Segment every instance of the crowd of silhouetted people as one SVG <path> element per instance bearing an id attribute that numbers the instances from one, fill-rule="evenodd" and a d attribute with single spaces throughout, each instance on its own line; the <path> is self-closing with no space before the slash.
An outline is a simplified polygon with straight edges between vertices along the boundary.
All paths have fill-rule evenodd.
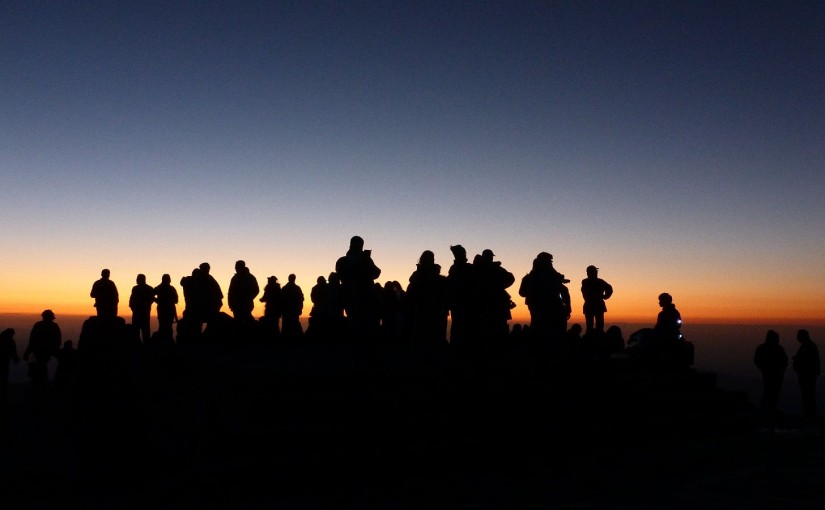
<path id="1" fill-rule="evenodd" d="M 552 254 L 540 252 L 517 288 L 530 313 L 530 325 L 509 325 L 514 304 L 509 291 L 517 279 L 497 261 L 492 250 L 485 249 L 470 260 L 462 245 L 450 246 L 453 260 L 445 275 L 431 250 L 423 251 L 405 289 L 399 281 L 378 282 L 381 272 L 361 237 L 355 236 L 328 276 L 319 276 L 309 294 L 311 305 L 306 331 L 301 322 L 306 296 L 291 273 L 283 287 L 276 276 L 268 276 L 263 291 L 243 259 L 236 262 L 226 297 L 230 315 L 223 311 L 224 293 L 205 261 L 180 280 L 183 302 L 181 313 L 178 292 L 167 273 L 155 288 L 139 273 L 129 296 L 131 323 L 118 316 L 119 293 L 108 269 L 102 270 L 100 279 L 94 282 L 90 295 L 97 313 L 84 323 L 76 350 L 71 341 L 63 342 L 53 311 L 47 309 L 33 329 L 23 359 L 27 361 L 34 394 L 44 394 L 48 385 L 47 363 L 54 357 L 59 361 L 54 385 L 63 386 L 79 364 L 90 379 L 117 379 L 119 367 L 128 364 L 120 348 L 193 344 L 298 343 L 379 346 L 405 345 L 432 351 L 447 351 L 463 364 L 488 364 L 518 348 L 542 367 L 606 362 L 613 353 L 626 352 L 646 367 L 683 368 L 693 364 L 693 346 L 681 333 L 682 318 L 668 293 L 659 294 L 660 311 L 654 327 L 634 332 L 626 342 L 618 326 L 605 327 L 606 302 L 613 294 L 613 287 L 598 276 L 598 267 L 588 266 L 581 287 L 585 325 L 568 325 L 572 310 L 568 279 L 554 268 Z M 774 414 L 787 358 L 775 332 L 770 331 L 764 345 L 757 350 L 756 364 L 764 375 L 763 408 L 769 416 Z M 820 370 L 817 349 L 805 330 L 799 332 L 800 349 L 792 365 L 799 376 L 806 416 L 815 416 L 815 382 Z M 0 397 L 5 405 L 7 398 L 9 364 L 19 360 L 12 329 L 0 333 Z M 158 329 L 152 333 L 149 318 L 155 305 Z M 262 317 L 254 318 L 255 299 L 264 304 Z"/>

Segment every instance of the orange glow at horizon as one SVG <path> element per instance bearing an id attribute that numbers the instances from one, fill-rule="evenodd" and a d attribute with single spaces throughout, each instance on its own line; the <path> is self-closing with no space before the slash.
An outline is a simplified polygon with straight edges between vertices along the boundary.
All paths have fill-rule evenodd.
<path id="1" fill-rule="evenodd" d="M 310 291 L 318 275 L 328 275 L 337 257 L 343 254 L 346 242 L 311 246 L 306 254 L 258 248 L 241 257 L 233 250 L 203 257 L 188 253 L 170 252 L 168 259 L 156 260 L 149 256 L 139 258 L 115 252 L 109 258 L 120 262 L 106 265 L 85 261 L 80 256 L 63 258 L 59 268 L 43 253 L 36 253 L 25 260 L 11 261 L 3 267 L 0 313 L 39 313 L 48 308 L 60 315 L 95 315 L 95 310 L 89 292 L 102 267 L 109 267 L 120 292 L 119 315 L 129 318 L 128 297 L 138 270 L 146 275 L 149 285 L 157 285 L 163 273 L 169 273 L 180 297 L 179 314 L 184 306 L 179 280 L 205 259 L 211 262 L 213 274 L 226 295 L 236 259 L 244 258 L 263 289 L 267 276 L 275 273 L 283 283 L 288 273 L 295 273 L 306 297 L 303 316 L 308 315 L 312 305 L 309 299 Z M 739 274 L 730 268 L 690 270 L 687 261 L 679 264 L 683 269 L 672 274 L 672 263 L 657 267 L 649 261 L 615 257 L 602 263 L 600 275 L 614 287 L 614 295 L 607 303 L 606 324 L 623 323 L 653 324 L 659 311 L 657 296 L 664 291 L 671 293 L 686 323 L 786 323 L 815 325 L 825 323 L 820 291 L 815 280 L 802 273 L 753 280 L 751 270 L 742 267 Z M 383 270 L 379 282 L 398 280 L 405 288 L 415 265 L 417 247 L 400 246 L 387 243 L 390 248 L 376 250 L 376 262 Z M 521 279 L 528 271 L 533 255 L 521 252 L 500 250 L 505 268 L 514 274 L 516 282 L 508 290 L 517 307 L 512 310 L 513 322 L 529 324 L 529 312 L 518 292 Z M 580 284 L 584 264 L 568 262 L 591 258 L 572 251 L 558 255 L 559 269 L 572 280 L 568 286 L 572 300 L 572 322 L 583 323 Z M 447 253 L 437 253 L 437 261 L 442 263 L 442 274 L 446 273 L 451 261 Z M 256 300 L 254 314 L 259 317 L 263 312 L 263 305 Z M 229 311 L 224 299 L 224 311 Z"/>

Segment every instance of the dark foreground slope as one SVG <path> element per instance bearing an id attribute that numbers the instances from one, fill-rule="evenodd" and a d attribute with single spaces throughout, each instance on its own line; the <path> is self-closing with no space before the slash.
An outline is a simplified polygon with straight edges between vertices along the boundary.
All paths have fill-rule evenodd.
<path id="1" fill-rule="evenodd" d="M 127 366 L 94 382 L 94 389 L 80 385 L 37 406 L 19 387 L 3 437 L 1 483 L 3 508 L 91 505 L 104 508 L 279 508 L 366 507 L 415 508 L 438 506 L 469 508 L 821 508 L 825 503 L 822 480 L 825 473 L 825 441 L 817 428 L 773 433 L 762 432 L 744 395 L 718 389 L 713 375 L 691 371 L 661 372 L 643 370 L 621 356 L 600 365 L 538 367 L 531 357 L 515 353 L 493 367 L 456 364 L 447 353 L 398 348 L 373 351 L 327 346 L 191 346 L 139 351 Z"/>

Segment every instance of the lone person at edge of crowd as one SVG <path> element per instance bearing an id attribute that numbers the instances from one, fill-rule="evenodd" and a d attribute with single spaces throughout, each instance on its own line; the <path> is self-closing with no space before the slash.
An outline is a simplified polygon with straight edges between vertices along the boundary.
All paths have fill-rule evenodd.
<path id="1" fill-rule="evenodd" d="M 820 359 L 817 346 L 811 339 L 808 331 L 804 329 L 800 329 L 797 333 L 797 339 L 800 345 L 796 354 L 793 358 L 793 370 L 797 373 L 802 399 L 804 418 L 810 420 L 815 418 L 817 413 L 816 398 L 816 381 L 821 372 L 820 365 Z"/>
<path id="2" fill-rule="evenodd" d="M 612 286 L 602 279 L 598 277 L 598 268 L 590 264 L 586 269 L 587 278 L 582 280 L 581 292 L 584 300 L 583 311 L 586 321 L 586 334 L 596 331 L 600 333 L 604 331 L 604 315 L 607 309 L 604 301 L 608 299 L 613 295 L 613 290 Z"/>

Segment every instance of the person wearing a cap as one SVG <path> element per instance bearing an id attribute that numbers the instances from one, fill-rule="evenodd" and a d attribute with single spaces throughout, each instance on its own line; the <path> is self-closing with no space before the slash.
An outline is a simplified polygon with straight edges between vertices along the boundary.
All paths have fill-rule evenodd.
<path id="1" fill-rule="evenodd" d="M 28 345 L 22 358 L 28 362 L 28 374 L 36 391 L 42 391 L 47 387 L 48 381 L 47 364 L 60 348 L 62 344 L 62 336 L 61 331 L 55 320 L 55 314 L 50 310 L 46 310 L 41 313 L 42 320 L 34 324 L 31 331 Z"/>
<path id="2" fill-rule="evenodd" d="M 613 292 L 612 286 L 602 279 L 598 277 L 598 268 L 590 264 L 586 269 L 587 278 L 582 280 L 581 291 L 584 299 L 583 310 L 586 321 L 586 335 L 594 331 L 604 332 L 604 315 L 607 309 L 604 301 L 611 297 Z"/>

